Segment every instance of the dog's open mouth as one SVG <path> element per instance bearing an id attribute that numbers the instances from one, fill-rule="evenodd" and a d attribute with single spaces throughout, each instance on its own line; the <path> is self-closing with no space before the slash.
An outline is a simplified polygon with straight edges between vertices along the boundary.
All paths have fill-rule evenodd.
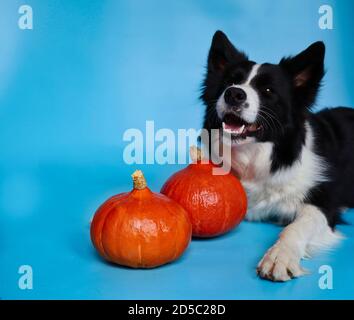
<path id="1" fill-rule="evenodd" d="M 261 126 L 254 123 L 250 124 L 243 120 L 243 119 L 232 113 L 229 113 L 224 115 L 222 122 L 223 130 L 231 134 L 233 138 L 240 138 L 244 139 L 248 136 L 254 136 L 261 128 Z"/>

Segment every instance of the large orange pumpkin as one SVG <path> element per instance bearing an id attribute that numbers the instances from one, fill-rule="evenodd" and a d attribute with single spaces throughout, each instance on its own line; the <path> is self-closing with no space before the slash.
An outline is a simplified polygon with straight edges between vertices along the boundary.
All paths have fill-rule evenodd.
<path id="1" fill-rule="evenodd" d="M 118 264 L 136 268 L 152 268 L 172 261 L 180 257 L 190 242 L 192 228 L 186 211 L 176 202 L 161 194 L 152 192 L 146 185 L 145 179 L 141 171 L 137 170 L 133 175 L 134 187 L 131 192 L 118 194 L 107 200 L 96 212 L 91 225 L 91 239 L 96 249 L 105 259 Z"/>
<path id="2" fill-rule="evenodd" d="M 200 237 L 211 237 L 223 234 L 230 230 L 239 224 L 246 214 L 247 206 L 247 201 L 246 194 L 240 182 L 233 174 L 229 173 L 222 175 L 213 175 L 214 164 L 210 162 L 204 163 L 206 161 L 201 162 L 201 154 L 200 150 L 195 149 L 193 153 L 198 155 L 192 157 L 196 158 L 194 162 L 182 170 L 171 176 L 162 187 L 161 192 L 183 206 L 189 214 L 192 224 L 193 232 L 193 236 Z"/>

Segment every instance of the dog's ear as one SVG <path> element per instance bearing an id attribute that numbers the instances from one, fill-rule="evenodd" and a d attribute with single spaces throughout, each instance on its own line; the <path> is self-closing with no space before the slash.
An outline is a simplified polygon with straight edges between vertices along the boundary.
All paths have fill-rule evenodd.
<path id="1" fill-rule="evenodd" d="M 323 42 L 319 41 L 309 46 L 309 47 L 294 57 L 283 58 L 279 64 L 291 78 L 295 96 L 305 107 L 310 107 L 314 102 L 323 77 L 325 72 L 324 69 L 325 46 Z"/>
<path id="2" fill-rule="evenodd" d="M 226 65 L 233 62 L 233 63 L 247 59 L 247 56 L 243 53 L 239 51 L 234 47 L 225 34 L 221 31 L 216 31 L 213 37 L 211 46 L 208 57 L 208 72 L 218 72 L 223 71 Z"/>

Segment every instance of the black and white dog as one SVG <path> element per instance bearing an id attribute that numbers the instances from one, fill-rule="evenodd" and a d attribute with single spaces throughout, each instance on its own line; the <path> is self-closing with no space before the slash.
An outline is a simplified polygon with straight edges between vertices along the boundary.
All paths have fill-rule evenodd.
<path id="1" fill-rule="evenodd" d="M 326 109 L 314 114 L 309 110 L 314 103 L 324 74 L 324 61 L 325 47 L 322 42 L 316 42 L 296 56 L 284 58 L 277 64 L 258 64 L 250 60 L 244 53 L 237 50 L 221 31 L 217 31 L 213 38 L 208 58 L 207 74 L 202 89 L 202 99 L 206 106 L 204 128 L 208 130 L 215 129 L 231 134 L 232 143 L 231 152 L 231 168 L 239 177 L 248 194 L 249 208 L 246 218 L 252 221 L 258 221 L 276 218 L 287 223 L 277 242 L 268 250 L 256 269 L 261 277 L 277 281 L 284 281 L 305 274 L 299 263 L 301 259 L 312 254 L 315 250 L 332 246 L 341 238 L 335 230 L 335 226 L 340 220 L 340 214 L 345 208 L 354 207 L 354 109 L 340 107 L 332 109 Z"/>

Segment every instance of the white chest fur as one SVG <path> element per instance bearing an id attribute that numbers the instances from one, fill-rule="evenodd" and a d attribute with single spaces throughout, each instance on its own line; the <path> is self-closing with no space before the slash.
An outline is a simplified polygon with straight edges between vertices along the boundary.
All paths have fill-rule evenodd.
<path id="1" fill-rule="evenodd" d="M 309 126 L 307 131 L 306 142 L 302 149 L 299 159 L 291 166 L 273 173 L 270 172 L 271 164 L 271 158 L 273 150 L 273 144 L 269 142 L 263 143 L 258 143 L 254 142 L 232 146 L 232 157 L 231 166 L 240 178 L 242 183 L 245 188 L 248 195 L 248 211 L 245 219 L 254 221 L 263 220 L 275 215 L 281 220 L 294 218 L 299 207 L 303 205 L 304 200 L 310 189 L 320 182 L 325 180 L 324 172 L 325 168 L 324 161 L 312 151 L 313 136 Z"/>

